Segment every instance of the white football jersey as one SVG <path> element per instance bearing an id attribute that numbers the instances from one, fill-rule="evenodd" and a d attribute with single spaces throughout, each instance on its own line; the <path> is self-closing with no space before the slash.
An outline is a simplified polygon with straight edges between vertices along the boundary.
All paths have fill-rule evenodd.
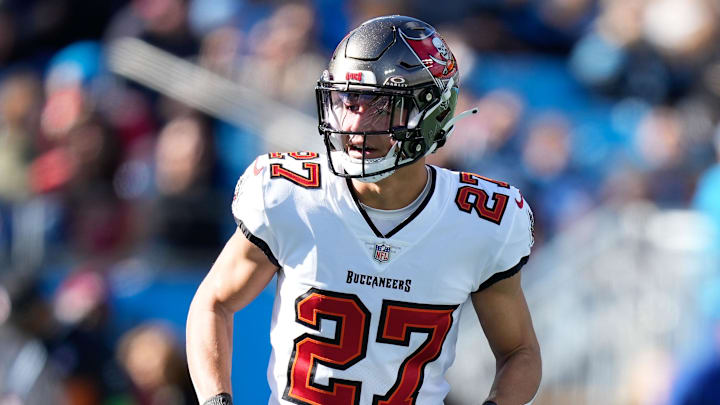
<path id="1" fill-rule="evenodd" d="M 532 243 L 532 212 L 516 188 L 472 173 L 455 172 L 431 166 L 431 190 L 411 216 L 385 235 L 379 232 L 361 207 L 348 181 L 329 172 L 325 157 L 311 152 L 261 155 L 240 178 L 231 208 L 239 228 L 280 267 L 271 325 L 272 353 L 268 369 L 268 379 L 272 392 L 269 404 L 373 405 L 378 404 L 441 405 L 450 388 L 443 375 L 453 361 L 461 307 L 469 295 L 517 272 L 527 260 Z"/>

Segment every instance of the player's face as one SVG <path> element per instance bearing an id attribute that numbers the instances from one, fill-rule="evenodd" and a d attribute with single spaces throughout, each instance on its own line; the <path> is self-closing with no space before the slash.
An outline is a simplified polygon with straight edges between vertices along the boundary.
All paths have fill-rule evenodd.
<path id="1" fill-rule="evenodd" d="M 338 110 L 337 114 L 339 118 L 339 129 L 343 131 L 355 132 L 387 131 L 391 126 L 391 115 L 390 110 L 391 98 L 387 96 L 380 96 L 335 92 L 333 103 Z M 349 156 L 358 159 L 364 158 L 369 159 L 385 156 L 396 141 L 389 135 L 342 135 L 343 143 Z M 399 121 L 392 124 L 398 125 Z M 402 118 L 402 114 L 396 115 Z"/>

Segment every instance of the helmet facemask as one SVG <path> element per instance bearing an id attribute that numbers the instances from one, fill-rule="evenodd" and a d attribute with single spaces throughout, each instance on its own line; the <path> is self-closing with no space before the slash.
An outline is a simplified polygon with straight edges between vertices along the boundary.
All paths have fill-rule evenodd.
<path id="1" fill-rule="evenodd" d="M 319 129 L 324 139 L 330 159 L 331 170 L 339 176 L 358 179 L 367 182 L 375 182 L 390 175 L 398 168 L 412 163 L 424 156 L 429 151 L 421 130 L 417 125 L 425 114 L 433 107 L 427 100 L 440 98 L 431 85 L 422 88 L 401 90 L 384 88 L 380 86 L 352 85 L 347 82 L 337 82 L 320 81 L 316 90 L 319 115 Z M 386 153 L 379 155 L 376 146 L 387 146 L 389 142 L 390 146 Z M 372 137 L 388 137 L 381 141 Z"/>

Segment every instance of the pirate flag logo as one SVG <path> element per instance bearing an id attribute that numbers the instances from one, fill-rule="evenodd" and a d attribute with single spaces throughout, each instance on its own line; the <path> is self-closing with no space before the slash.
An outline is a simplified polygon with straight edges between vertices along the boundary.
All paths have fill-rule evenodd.
<path id="1" fill-rule="evenodd" d="M 444 40 L 434 32 L 427 36 L 419 38 L 411 38 L 401 31 L 402 36 L 404 40 L 434 77 L 441 79 L 447 79 L 454 75 L 457 70 L 457 64 L 454 56 L 447 46 Z"/>

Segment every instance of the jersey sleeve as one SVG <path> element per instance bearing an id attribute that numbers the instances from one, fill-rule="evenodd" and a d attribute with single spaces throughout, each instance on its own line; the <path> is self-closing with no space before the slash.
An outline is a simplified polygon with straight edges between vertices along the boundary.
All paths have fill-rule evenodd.
<path id="1" fill-rule="evenodd" d="M 523 198 L 518 189 L 512 187 L 511 198 L 515 199 L 509 203 L 512 208 L 512 216 L 507 218 L 511 221 L 505 231 L 504 240 L 488 272 L 491 275 L 482 282 L 478 290 L 482 290 L 503 279 L 508 278 L 517 273 L 526 263 L 529 257 L 534 241 L 533 233 L 534 223 L 534 219 L 532 211 L 527 201 Z"/>
<path id="2" fill-rule="evenodd" d="M 233 216 L 238 227 L 249 240 L 263 251 L 271 262 L 277 266 L 281 267 L 274 253 L 278 251 L 278 241 L 273 233 L 269 223 L 265 201 L 265 192 L 268 179 L 267 170 L 267 156 L 261 154 L 244 172 L 237 182 L 231 206 Z"/>

